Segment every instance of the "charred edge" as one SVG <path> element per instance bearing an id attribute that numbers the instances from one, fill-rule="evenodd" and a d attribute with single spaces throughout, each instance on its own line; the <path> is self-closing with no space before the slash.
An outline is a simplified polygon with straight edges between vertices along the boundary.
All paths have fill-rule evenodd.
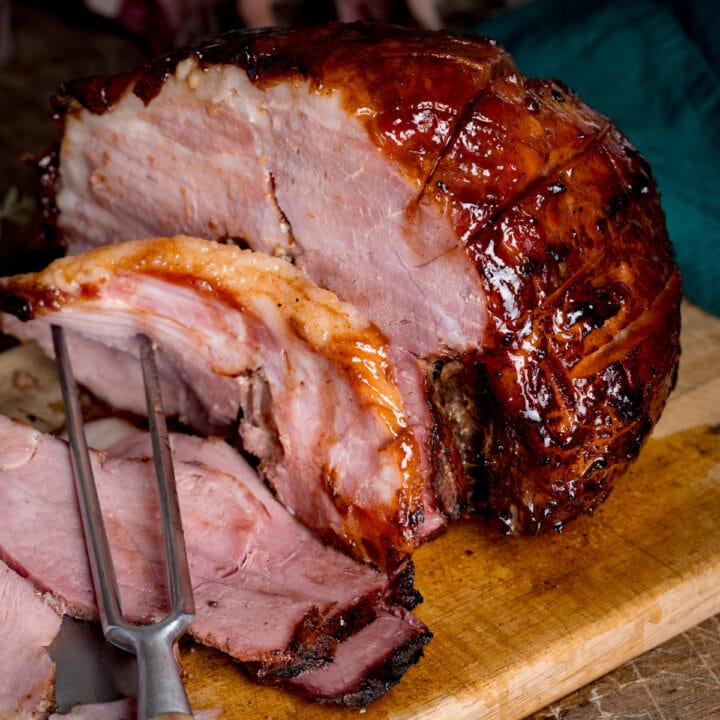
<path id="1" fill-rule="evenodd" d="M 285 679 L 295 677 L 304 672 L 324 666 L 332 660 L 338 642 L 324 632 L 325 620 L 317 607 L 313 607 L 297 625 L 287 648 L 273 652 L 271 660 L 243 663 L 246 668 L 257 680 L 271 684 L 274 679 Z"/>
<path id="2" fill-rule="evenodd" d="M 124 94 L 129 86 L 139 75 L 139 71 L 132 71 L 111 76 L 91 76 L 68 82 L 62 85 L 50 100 L 54 120 L 56 125 L 62 129 L 67 115 L 84 108 L 95 114 L 103 114 L 112 108 Z"/>
<path id="3" fill-rule="evenodd" d="M 394 56 L 401 53 L 405 56 L 419 53 L 446 56 L 449 48 L 456 52 L 469 43 L 446 31 L 429 32 L 398 25 L 360 21 L 352 23 L 328 23 L 307 27 L 302 35 L 283 28 L 265 28 L 231 31 L 196 47 L 195 54 L 201 64 L 235 64 L 245 69 L 251 81 L 260 83 L 291 74 L 307 77 L 318 76 L 325 62 L 339 56 L 340 60 L 356 55 L 362 48 Z M 393 44 L 400 37 L 417 46 L 398 50 Z M 284 53 L 277 53 L 277 48 L 284 45 Z M 339 47 L 345 51 L 338 54 Z"/>
<path id="4" fill-rule="evenodd" d="M 251 662 L 243 663 L 248 671 L 258 680 L 266 684 L 280 684 L 305 672 L 323 667 L 332 661 L 338 644 L 346 640 L 373 622 L 377 616 L 376 608 L 377 598 L 365 596 L 348 608 L 329 618 L 324 617 L 317 607 L 314 607 L 296 627 L 293 636 L 286 649 L 277 651 L 272 658 L 266 661 Z"/>
<path id="5" fill-rule="evenodd" d="M 336 643 L 342 642 L 364 628 L 375 620 L 377 615 L 377 598 L 366 597 L 359 600 L 347 610 L 337 614 L 330 619 L 326 624 L 324 630 L 332 639 Z"/>
<path id="6" fill-rule="evenodd" d="M 412 515 L 412 521 L 405 510 L 398 509 L 392 519 L 388 519 L 385 523 L 385 531 L 376 536 L 376 539 L 368 538 L 362 538 L 360 542 L 367 560 L 377 568 L 386 572 L 391 572 L 404 563 L 418 542 L 416 528 L 418 515 L 424 516 L 421 510 Z M 374 515 L 371 511 L 355 506 L 353 510 L 356 518 L 364 518 L 362 525 L 367 526 L 376 520 Z"/>
<path id="7" fill-rule="evenodd" d="M 23 157 L 23 161 L 37 172 L 39 177 L 39 185 L 36 197 L 40 211 L 40 241 L 45 248 L 56 248 L 59 256 L 65 248 L 65 243 L 62 231 L 58 225 L 59 210 L 56 202 L 59 178 L 59 156 L 60 150 L 59 143 L 54 143 L 42 153 L 34 156 L 28 155 Z"/>
<path id="8" fill-rule="evenodd" d="M 423 601 L 422 595 L 414 586 L 415 569 L 412 560 L 408 560 L 405 565 L 400 568 L 392 579 L 391 586 L 391 593 L 389 597 L 389 602 L 401 606 L 407 610 L 411 610 Z"/>
<path id="9" fill-rule="evenodd" d="M 272 83 L 291 75 L 314 79 L 319 86 L 324 64 L 338 55 L 340 61 L 363 50 L 408 55 L 429 54 L 440 57 L 456 54 L 465 55 L 461 50 L 472 45 L 468 39 L 446 31 L 421 31 L 400 25 L 360 21 L 352 23 L 330 23 L 307 27 L 302 35 L 287 28 L 260 28 L 232 30 L 196 44 L 183 47 L 173 53 L 156 59 L 139 69 L 108 77 L 88 77 L 69 82 L 61 86 L 51 100 L 57 125 L 62 128 L 66 115 L 83 107 L 94 113 L 101 114 L 111 109 L 129 88 L 147 105 L 159 94 L 168 78 L 173 75 L 179 63 L 193 56 L 203 69 L 213 65 L 235 65 L 245 70 L 250 81 L 257 84 Z M 406 39 L 412 46 L 398 50 L 393 43 L 400 38 Z M 498 47 L 497 42 L 484 40 L 491 46 Z M 344 53 L 338 53 L 338 48 L 344 48 Z M 472 63 L 472 51 L 467 56 Z"/>
<path id="10" fill-rule="evenodd" d="M 138 75 L 133 87 L 133 92 L 147 106 L 160 92 L 165 83 L 175 71 L 178 63 L 190 55 L 190 52 L 181 50 L 174 54 L 159 58 L 154 61 L 147 67 L 145 71 Z"/>
<path id="11" fill-rule="evenodd" d="M 35 311 L 33 303 L 21 296 L 0 288 L 0 312 L 12 315 L 23 322 L 27 322 L 31 320 L 35 317 Z"/>
<path id="12" fill-rule="evenodd" d="M 303 694 L 324 704 L 332 704 L 359 707 L 366 706 L 387 692 L 399 682 L 408 669 L 419 661 L 423 654 L 424 647 L 432 638 L 432 633 L 426 629 L 397 647 L 390 655 L 380 660 L 368 670 L 366 674 L 353 688 L 347 689 L 341 694 L 335 697 L 317 697 L 305 691 Z"/>

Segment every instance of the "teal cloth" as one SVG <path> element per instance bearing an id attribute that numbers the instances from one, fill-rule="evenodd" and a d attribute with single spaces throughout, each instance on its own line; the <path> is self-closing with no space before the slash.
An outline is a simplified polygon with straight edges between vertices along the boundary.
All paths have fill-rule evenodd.
<path id="1" fill-rule="evenodd" d="M 591 4 L 582 0 L 538 0 L 475 26 L 471 31 L 497 38 L 506 46 L 525 76 L 558 79 L 575 90 L 581 98 L 612 119 L 650 162 L 658 184 L 671 238 L 674 244 L 683 279 L 685 295 L 709 311 L 720 315 L 720 70 L 718 50 L 720 43 L 720 3 L 698 0 L 698 4 L 668 0 L 597 0 Z"/>

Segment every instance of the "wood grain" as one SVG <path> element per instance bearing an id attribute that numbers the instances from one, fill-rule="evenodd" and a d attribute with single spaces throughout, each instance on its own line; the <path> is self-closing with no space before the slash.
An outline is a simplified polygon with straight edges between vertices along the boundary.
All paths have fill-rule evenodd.
<path id="1" fill-rule="evenodd" d="M 393 718 L 513 719 L 525 717 L 656 646 L 720 612 L 720 384 L 717 357 L 720 346 L 720 321 L 685 303 L 683 310 L 683 353 L 677 388 L 659 425 L 638 460 L 597 513 L 574 522 L 561 534 L 535 538 L 500 538 L 476 522 L 461 523 L 416 553 L 416 584 L 426 598 L 418 613 L 435 634 L 420 663 L 412 668 L 399 685 L 365 711 L 367 720 Z M 226 720 L 291 717 L 328 720 L 356 717 L 359 710 L 314 705 L 281 690 L 258 686 L 245 677 L 240 668 L 220 653 L 192 645 L 183 651 L 190 699 L 196 709 L 223 706 Z M 29 351 L 19 347 L 0 357 L 0 377 L 11 378 L 0 384 L 0 408 L 12 407 L 14 416 L 22 416 L 24 404 L 17 401 L 17 382 L 24 386 L 21 398 L 38 412 L 28 396 L 54 392 L 41 380 L 31 388 L 27 373 L 34 377 L 36 365 L 18 369 L 18 357 Z M 33 354 L 32 362 L 43 368 L 43 362 Z"/>
<path id="2" fill-rule="evenodd" d="M 720 720 L 720 616 L 715 616 L 668 640 L 662 645 L 627 663 L 610 673 L 532 715 L 531 720 L 629 720 Z"/>

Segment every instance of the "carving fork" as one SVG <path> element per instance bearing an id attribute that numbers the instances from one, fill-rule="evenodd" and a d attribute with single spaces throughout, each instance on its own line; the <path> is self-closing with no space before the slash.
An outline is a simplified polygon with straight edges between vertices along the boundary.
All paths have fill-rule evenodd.
<path id="1" fill-rule="evenodd" d="M 62 327 L 52 325 L 52 334 L 66 415 L 73 471 L 96 598 L 103 632 L 109 641 L 124 650 L 136 655 L 138 662 L 137 720 L 191 720 L 193 716 L 183 684 L 174 651 L 177 640 L 187 630 L 195 611 L 167 430 L 162 404 L 152 341 L 143 334 L 138 335 L 154 461 L 159 493 L 165 561 L 171 608 L 168 615 L 154 624 L 142 625 L 129 624 L 123 617 L 118 586 L 89 456 L 75 381 L 72 372 Z"/>

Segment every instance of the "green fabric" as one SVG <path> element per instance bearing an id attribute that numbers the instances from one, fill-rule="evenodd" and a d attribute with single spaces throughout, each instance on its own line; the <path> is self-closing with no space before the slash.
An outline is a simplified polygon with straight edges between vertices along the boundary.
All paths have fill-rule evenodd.
<path id="1" fill-rule="evenodd" d="M 714 65 L 720 40 L 720 2 L 703 2 L 701 13 L 686 13 L 685 21 L 673 12 L 673 0 L 601 0 L 589 3 L 578 0 L 538 0 L 473 27 L 471 31 L 497 38 L 507 47 L 525 76 L 557 78 L 578 92 L 583 99 L 612 119 L 648 159 L 657 179 L 668 226 L 683 277 L 685 295 L 708 310 L 720 315 L 720 90 L 720 68 Z M 700 17 L 702 34 L 693 36 L 693 25 L 697 28 Z M 707 38 L 716 38 L 715 44 L 707 42 Z"/>

